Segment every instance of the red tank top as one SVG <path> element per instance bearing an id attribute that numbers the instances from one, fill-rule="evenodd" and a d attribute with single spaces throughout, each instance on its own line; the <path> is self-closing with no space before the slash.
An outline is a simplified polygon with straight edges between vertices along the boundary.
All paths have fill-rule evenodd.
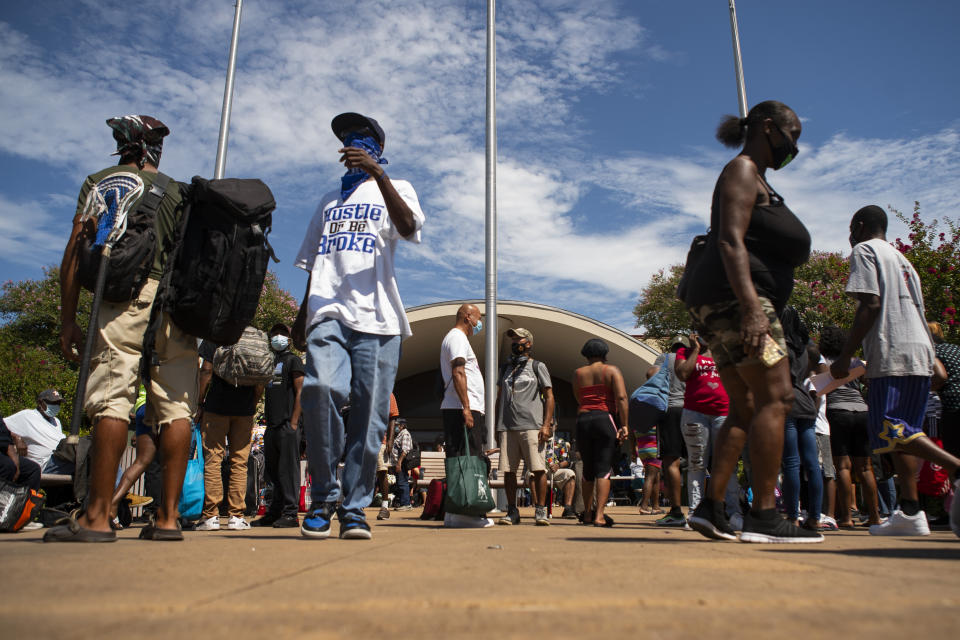
<path id="1" fill-rule="evenodd" d="M 606 411 L 612 414 L 615 413 L 615 404 L 612 391 L 605 383 L 603 384 L 586 386 L 579 389 L 579 412 L 594 410 Z M 604 374 L 606 370 L 604 367 Z"/>

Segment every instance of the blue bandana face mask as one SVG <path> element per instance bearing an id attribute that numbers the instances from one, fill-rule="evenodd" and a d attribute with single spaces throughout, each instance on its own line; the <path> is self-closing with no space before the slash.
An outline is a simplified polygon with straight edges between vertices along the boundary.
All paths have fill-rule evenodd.
<path id="1" fill-rule="evenodd" d="M 359 132 L 351 132 L 344 140 L 344 146 L 358 148 L 368 153 L 374 161 L 382 165 L 387 164 L 387 160 L 381 157 L 382 150 L 376 139 L 369 135 Z M 346 173 L 341 179 L 341 201 L 346 201 L 361 183 L 368 179 L 369 175 L 360 168 L 347 169 Z"/>

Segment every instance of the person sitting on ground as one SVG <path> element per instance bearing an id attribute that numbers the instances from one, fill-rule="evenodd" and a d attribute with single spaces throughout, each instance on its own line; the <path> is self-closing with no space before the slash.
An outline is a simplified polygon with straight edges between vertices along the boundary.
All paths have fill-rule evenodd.
<path id="1" fill-rule="evenodd" d="M 628 434 L 628 400 L 621 371 L 616 367 L 605 363 L 609 347 L 602 339 L 594 338 L 587 341 L 580 352 L 587 359 L 588 364 L 575 370 L 574 374 L 573 389 L 579 405 L 576 429 L 576 441 L 583 460 L 583 493 L 585 509 L 582 523 L 601 527 L 613 525 L 613 519 L 603 513 L 610 490 L 610 478 L 613 472 L 618 445 L 625 440 Z"/>
<path id="2" fill-rule="evenodd" d="M 64 397 L 55 389 L 47 389 L 38 394 L 35 408 L 23 410 L 5 418 L 9 431 L 23 439 L 27 447 L 26 457 L 40 465 L 43 473 L 52 474 L 73 475 L 74 465 L 53 454 L 62 440 L 66 437 L 62 430 L 58 416 Z"/>
<path id="3" fill-rule="evenodd" d="M 866 361 L 866 377 L 869 382 L 868 415 L 873 452 L 890 452 L 900 480 L 900 506 L 885 523 L 869 527 L 871 535 L 921 536 L 930 534 L 924 511 L 920 510 L 917 477 L 921 459 L 933 462 L 949 474 L 956 490 L 960 490 L 960 460 L 934 444 L 921 430 L 932 378 L 938 372 L 937 383 L 947 379 L 942 364 L 938 362 L 926 319 L 920 280 L 912 264 L 886 240 L 887 214 L 877 205 L 868 205 L 855 212 L 850 223 L 850 243 L 853 248 L 846 293 L 858 300 L 851 333 L 830 369 L 833 378 L 847 377 L 853 356 L 862 342 Z M 950 512 L 950 524 L 955 534 L 960 537 L 960 500 L 954 500 Z"/>
<path id="4" fill-rule="evenodd" d="M 15 485 L 24 486 L 34 490 L 40 490 L 41 468 L 38 463 L 27 457 L 27 446 L 23 439 L 9 431 L 4 418 L 0 418 L 0 478 Z"/>

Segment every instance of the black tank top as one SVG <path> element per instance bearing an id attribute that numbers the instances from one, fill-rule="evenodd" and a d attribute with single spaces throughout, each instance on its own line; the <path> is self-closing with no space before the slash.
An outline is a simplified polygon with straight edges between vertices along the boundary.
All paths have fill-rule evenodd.
<path id="1" fill-rule="evenodd" d="M 770 201 L 767 205 L 755 204 L 744 238 L 744 243 L 749 256 L 751 278 L 758 294 L 771 300 L 779 314 L 787 303 L 793 288 L 794 270 L 809 258 L 811 239 L 809 233 L 803 224 L 784 203 L 783 198 L 765 183 Z M 733 300 L 735 296 L 727 278 L 718 247 L 716 231 L 711 231 L 703 256 L 695 272 L 686 301 L 689 307 Z M 715 230 L 719 228 L 718 198 L 715 194 L 711 212 L 711 229 Z"/>

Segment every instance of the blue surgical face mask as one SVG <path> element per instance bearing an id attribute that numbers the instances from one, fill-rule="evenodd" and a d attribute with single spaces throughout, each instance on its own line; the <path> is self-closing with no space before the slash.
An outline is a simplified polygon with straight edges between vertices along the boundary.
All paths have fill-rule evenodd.
<path id="1" fill-rule="evenodd" d="M 274 335 L 270 340 L 271 347 L 278 352 L 284 351 L 288 347 L 289 343 L 289 339 L 287 336 L 279 335 Z"/>
<path id="2" fill-rule="evenodd" d="M 482 331 L 483 327 L 483 325 L 482 320 L 478 320 L 476 325 L 473 326 L 473 335 L 476 335 Z"/>
<path id="3" fill-rule="evenodd" d="M 62 405 L 58 404 L 47 404 L 43 412 L 46 416 L 52 419 L 56 417 L 60 411 Z"/>

